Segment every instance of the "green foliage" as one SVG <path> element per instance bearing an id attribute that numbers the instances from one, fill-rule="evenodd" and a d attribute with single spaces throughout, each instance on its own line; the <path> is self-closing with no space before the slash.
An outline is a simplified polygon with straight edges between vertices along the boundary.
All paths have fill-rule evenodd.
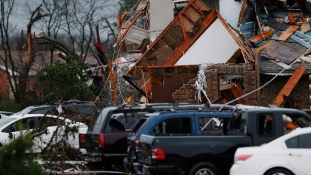
<path id="1" fill-rule="evenodd" d="M 135 5 L 139 0 L 121 0 L 118 2 L 120 7 L 119 12 L 119 14 L 123 14 L 123 13 L 125 10 L 130 11 Z"/>
<path id="2" fill-rule="evenodd" d="M 17 111 L 21 110 L 20 105 L 14 102 L 16 101 L 12 100 L 0 100 L 0 111 L 16 112 L 19 112 Z"/>
<path id="3" fill-rule="evenodd" d="M 67 56 L 66 63 L 62 63 L 58 61 L 52 65 L 45 67 L 38 72 L 37 76 L 37 80 L 44 86 L 45 94 L 44 101 L 55 101 L 60 99 L 67 100 L 75 99 L 80 100 L 89 100 L 94 99 L 95 95 L 89 87 L 87 87 L 86 83 L 88 76 L 83 70 L 85 66 L 83 62 L 73 58 Z"/>
<path id="4" fill-rule="evenodd" d="M 26 134 L 28 135 L 20 137 L 17 138 L 9 144 L 4 146 L 0 149 L 0 175 L 9 175 L 7 174 L 14 175 L 31 175 L 35 174 L 38 175 L 45 174 L 45 173 L 41 167 L 35 161 L 34 163 L 33 159 L 25 152 L 30 149 L 33 145 L 32 139 L 30 134 Z"/>

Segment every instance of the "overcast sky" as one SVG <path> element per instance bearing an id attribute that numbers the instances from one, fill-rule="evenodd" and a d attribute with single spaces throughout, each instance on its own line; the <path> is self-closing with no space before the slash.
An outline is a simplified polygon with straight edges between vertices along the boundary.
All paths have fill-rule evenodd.
<path id="1" fill-rule="evenodd" d="M 15 0 L 16 4 L 16 7 L 14 11 L 14 15 L 11 16 L 10 20 L 13 25 L 17 26 L 17 29 L 20 30 L 24 29 L 25 30 L 31 16 L 31 11 L 35 10 L 35 8 L 39 6 L 42 0 L 27 0 L 29 1 L 21 0 Z M 103 15 L 108 15 L 112 13 L 116 13 L 114 15 L 117 20 L 117 15 L 118 9 L 114 8 L 110 8 L 110 9 L 102 9 Z M 118 4 L 118 0 L 108 0 L 109 3 L 116 5 Z M 87 3 L 89 1 L 85 0 L 83 2 Z M 25 4 L 27 4 L 28 2 L 29 6 Z M 102 0 L 98 1 L 101 2 L 102 2 Z M 30 6 L 31 10 L 29 8 Z"/>

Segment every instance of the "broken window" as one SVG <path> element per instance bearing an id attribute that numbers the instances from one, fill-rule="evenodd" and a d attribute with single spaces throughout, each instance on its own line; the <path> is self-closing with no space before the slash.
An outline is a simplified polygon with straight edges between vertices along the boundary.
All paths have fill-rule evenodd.
<path id="1" fill-rule="evenodd" d="M 247 130 L 246 123 L 246 116 L 241 114 L 242 113 L 237 113 L 232 119 L 230 123 L 229 132 L 228 130 L 228 135 L 233 134 L 238 134 L 238 135 L 242 134 L 242 135 L 246 134 Z"/>
<path id="2" fill-rule="evenodd" d="M 184 117 L 182 118 L 172 118 L 164 120 L 154 127 L 153 131 L 155 134 L 156 135 L 164 135 L 168 134 L 173 135 L 180 135 L 191 134 L 193 131 L 192 126 L 191 117 Z"/>
<path id="3" fill-rule="evenodd" d="M 259 135 L 264 136 L 273 136 L 275 133 L 275 119 L 273 115 L 274 114 L 259 114 L 257 117 L 258 125 L 258 129 Z"/>
<path id="4" fill-rule="evenodd" d="M 293 130 L 299 127 L 299 128 L 310 127 L 311 125 L 311 121 L 304 116 L 297 114 L 284 113 L 282 116 L 283 122 L 283 129 L 285 134 L 288 133 Z"/>
<path id="5" fill-rule="evenodd" d="M 224 134 L 223 130 L 224 122 L 226 119 L 222 118 L 214 118 L 209 116 L 207 117 L 202 116 L 202 117 L 199 118 L 199 127 L 202 134 L 207 135 L 222 135 Z"/>

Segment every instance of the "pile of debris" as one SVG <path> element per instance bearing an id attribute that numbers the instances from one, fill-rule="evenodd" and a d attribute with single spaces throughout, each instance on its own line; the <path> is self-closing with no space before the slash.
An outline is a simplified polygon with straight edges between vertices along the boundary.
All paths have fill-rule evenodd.
<path id="1" fill-rule="evenodd" d="M 281 1 L 271 2 L 267 0 L 245 0 L 241 2 L 235 2 L 241 4 L 240 14 L 238 18 L 238 29 L 229 25 L 218 10 L 209 8 L 202 0 L 180 0 L 176 1 L 166 0 L 143 0 L 137 5 L 135 17 L 130 17 L 128 11 L 119 16 L 119 27 L 121 34 L 115 44 L 122 44 L 123 52 L 140 54 L 135 63 L 123 77 L 147 98 L 148 102 L 194 102 L 197 92 L 194 85 L 187 86 L 188 82 L 196 82 L 200 64 L 208 64 L 206 73 L 215 72 L 207 75 L 206 98 L 199 98 L 206 103 L 210 98 L 213 103 L 224 103 L 236 99 L 234 103 L 245 103 L 257 105 L 260 94 L 256 94 L 247 99 L 243 95 L 261 86 L 260 79 L 260 74 L 275 75 L 295 75 L 294 80 L 287 80 L 291 86 L 286 91 L 282 90 L 279 94 L 282 98 L 279 103 L 273 103 L 278 106 L 285 102 L 283 96 L 288 96 L 303 74 L 311 73 L 311 58 L 309 50 L 311 46 L 310 15 L 310 2 L 299 0 L 293 2 L 287 1 Z M 249 74 L 253 82 L 246 80 Z M 250 98 L 255 99 L 256 102 L 251 102 Z M 212 74 L 218 76 L 213 78 Z M 160 6 L 162 10 L 158 10 Z"/>

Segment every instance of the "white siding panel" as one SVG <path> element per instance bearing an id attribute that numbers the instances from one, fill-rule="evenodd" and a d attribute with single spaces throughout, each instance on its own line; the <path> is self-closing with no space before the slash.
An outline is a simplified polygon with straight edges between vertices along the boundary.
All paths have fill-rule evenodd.
<path id="1" fill-rule="evenodd" d="M 186 65 L 201 64 L 202 62 L 209 63 L 224 63 L 228 61 L 231 57 L 239 48 L 237 44 L 220 21 L 218 18 L 214 22 L 201 36 L 188 50 L 174 65 Z"/>

